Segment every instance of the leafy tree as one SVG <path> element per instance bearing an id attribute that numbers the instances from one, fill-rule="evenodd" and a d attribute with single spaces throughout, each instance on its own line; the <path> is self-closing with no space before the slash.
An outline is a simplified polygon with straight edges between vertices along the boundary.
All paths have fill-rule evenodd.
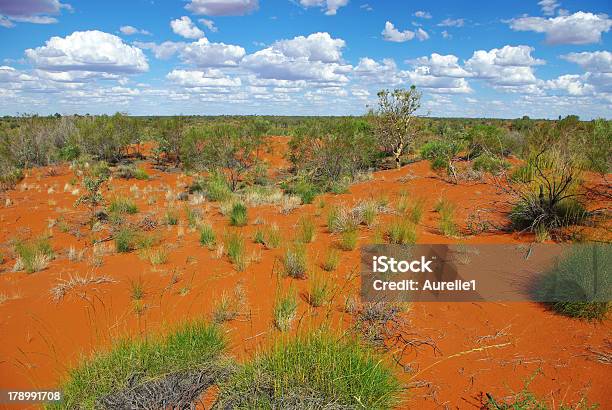
<path id="1" fill-rule="evenodd" d="M 401 164 L 400 159 L 405 152 L 410 149 L 415 137 L 415 112 L 420 108 L 422 93 L 420 93 L 413 84 L 408 90 L 404 89 L 396 89 L 392 92 L 388 90 L 381 90 L 378 94 L 378 109 L 376 112 L 377 136 L 380 144 L 387 153 L 393 155 L 397 168 L 400 168 Z"/>

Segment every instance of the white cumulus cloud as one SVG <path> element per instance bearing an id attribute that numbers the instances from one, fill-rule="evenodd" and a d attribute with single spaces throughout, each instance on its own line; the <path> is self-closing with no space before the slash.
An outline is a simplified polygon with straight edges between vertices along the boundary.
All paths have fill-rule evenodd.
<path id="1" fill-rule="evenodd" d="M 209 69 L 205 71 L 191 70 L 173 70 L 167 74 L 166 78 L 176 84 L 187 88 L 208 87 L 239 87 L 242 83 L 239 77 L 233 78 L 224 75 L 219 69 Z"/>
<path id="2" fill-rule="evenodd" d="M 415 37 L 415 33 L 409 30 L 399 31 L 390 21 L 386 21 L 384 29 L 381 33 L 386 41 L 397 42 L 405 42 L 411 40 Z"/>
<path id="3" fill-rule="evenodd" d="M 95 30 L 90 31 L 77 31 L 65 37 L 51 37 L 43 46 L 32 49 L 27 49 L 25 53 L 29 60 L 38 68 L 50 71 L 88 71 L 114 73 L 135 73 L 144 72 L 149 69 L 148 62 L 142 50 L 137 47 L 126 44 L 118 36 Z"/>
<path id="4" fill-rule="evenodd" d="M 558 16 L 553 18 L 533 17 L 523 17 L 510 20 L 510 27 L 516 31 L 532 31 L 546 34 L 546 43 L 551 44 L 571 44 L 576 45 L 596 43 L 601 41 L 602 33 L 608 32 L 612 26 L 612 20 L 607 15 L 603 14 L 598 15 L 588 12 L 579 11 L 574 14 Z"/>
<path id="5" fill-rule="evenodd" d="M 181 18 L 173 20 L 169 23 L 173 31 L 173 32 L 185 38 L 192 39 L 199 39 L 205 36 L 204 32 L 195 25 L 190 18 L 186 16 L 182 16 Z"/>
<path id="6" fill-rule="evenodd" d="M 151 33 L 146 30 L 136 28 L 136 27 L 130 25 L 120 26 L 120 32 L 124 34 L 125 35 L 132 35 L 136 34 L 151 35 Z"/>
<path id="7" fill-rule="evenodd" d="M 587 71 L 606 73 L 612 73 L 612 52 L 606 51 L 597 51 L 593 52 L 589 52 L 571 53 L 561 56 L 564 60 L 578 64 L 580 66 Z"/>

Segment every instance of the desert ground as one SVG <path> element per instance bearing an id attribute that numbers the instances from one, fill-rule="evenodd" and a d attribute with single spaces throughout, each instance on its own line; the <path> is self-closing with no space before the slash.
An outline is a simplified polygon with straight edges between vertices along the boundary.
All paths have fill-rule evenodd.
<path id="1" fill-rule="evenodd" d="M 227 205 L 189 190 L 197 176 L 177 169 L 158 167 L 152 157 L 152 144 L 142 144 L 139 154 L 124 159 L 145 171 L 148 179 L 122 178 L 114 173 L 101 189 L 104 199 L 129 198 L 138 210 L 124 213 L 121 224 L 134 226 L 151 240 L 146 247 L 119 253 L 106 224 L 90 228 L 88 208 L 74 203 L 85 192 L 75 167 L 65 163 L 26 169 L 22 180 L 1 195 L 0 236 L 3 257 L 0 266 L 0 387 L 15 389 L 48 389 L 60 387 L 71 369 L 95 352 L 110 348 L 117 339 L 166 331 L 187 318 L 199 318 L 220 322 L 229 342 L 228 353 L 242 363 L 281 338 L 326 326 L 337 331 L 353 329 L 359 310 L 359 246 L 378 241 L 382 228 L 405 213 L 405 209 L 419 202 L 423 212 L 416 226 L 416 243 L 463 243 L 467 244 L 530 243 L 536 239 L 534 233 L 492 228 L 469 232 L 466 221 L 474 214 L 496 228 L 507 223 L 510 197 L 492 174 L 456 182 L 431 169 L 430 161 L 417 158 L 398 169 L 374 170 L 341 193 L 320 193 L 310 204 L 300 204 L 281 191 L 267 196 L 248 195 L 241 197 L 248 208 L 248 221 L 243 227 L 230 226 Z M 612 326 L 609 320 L 581 320 L 560 315 L 541 304 L 533 302 L 417 302 L 405 307 L 397 319 L 404 335 L 412 342 L 406 349 L 388 342 L 384 358 L 403 386 L 398 408 L 486 408 L 488 394 L 501 402 L 512 397 L 526 387 L 551 408 L 574 407 L 587 401 L 607 408 L 612 401 L 609 385 Z M 351 209 L 369 201 L 380 205 L 373 221 L 359 225 L 356 244 L 344 246 L 342 234 L 330 230 L 327 220 L 330 209 Z M 18 257 L 12 248 L 16 240 L 46 236 L 54 256 L 33 273 L 15 267 Z M 304 220 L 312 221 L 314 228 L 305 242 L 307 272 L 302 279 L 279 274 L 287 247 L 303 230 Z M 260 155 L 270 178 L 289 173 L 288 136 L 265 136 L 267 151 Z M 289 329 L 283 332 L 275 326 L 274 305 L 279 293 L 294 288 L 298 299 L 297 313 Z M 434 209 L 441 197 L 452 204 L 459 235 L 444 235 L 438 227 L 440 214 Z M 236 231 L 244 238 L 244 259 L 238 264 L 231 261 L 221 239 Z M 312 280 L 323 275 L 330 288 L 324 303 L 315 307 L 311 302 Z M 279 244 L 256 243 L 257 232 L 278 226 Z M 608 175 L 588 173 L 588 185 L 609 191 Z M 199 225 L 204 222 L 214 231 L 218 240 L 203 245 Z M 197 406 L 207 409 L 215 396 L 214 389 L 205 393 Z M 322 268 L 331 251 L 338 259 L 333 267 Z M 233 307 L 233 312 L 221 311 L 222 300 L 228 301 Z M 610 240 L 606 229 L 589 234 Z M 591 207 L 610 205 L 601 199 Z M 177 220 L 168 223 L 169 209 Z"/>

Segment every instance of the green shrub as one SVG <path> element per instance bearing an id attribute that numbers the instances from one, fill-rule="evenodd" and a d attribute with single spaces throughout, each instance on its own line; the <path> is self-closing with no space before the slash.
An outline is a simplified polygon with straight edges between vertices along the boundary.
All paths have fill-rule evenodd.
<path id="1" fill-rule="evenodd" d="M 69 371 L 67 378 L 61 385 L 62 401 L 50 408 L 98 408 L 103 398 L 110 395 L 128 392 L 136 386 L 143 386 L 149 383 L 153 383 L 169 375 L 184 373 L 210 368 L 220 357 L 227 344 L 222 330 L 218 327 L 198 321 L 182 324 L 166 336 L 151 336 L 141 339 L 124 339 L 113 344 L 109 350 L 97 352 L 89 358 L 85 359 L 75 368 Z M 152 407 L 161 408 L 174 404 L 166 403 L 157 403 Z"/>
<path id="2" fill-rule="evenodd" d="M 303 204 L 311 204 L 314 200 L 318 192 L 317 187 L 313 183 L 309 181 L 304 178 L 300 178 L 292 183 L 288 183 L 283 184 L 283 187 L 288 194 L 293 194 L 299 196 Z"/>
<path id="3" fill-rule="evenodd" d="M 423 216 L 424 208 L 424 200 L 421 198 L 417 198 L 409 209 L 409 216 L 408 214 L 409 219 L 413 224 L 418 225 L 421 221 Z"/>
<path id="4" fill-rule="evenodd" d="M 133 229 L 128 227 L 124 227 L 114 234 L 114 238 L 116 251 L 120 253 L 126 253 L 132 251 L 137 248 L 136 247 L 137 233 Z"/>
<path id="5" fill-rule="evenodd" d="M 457 236 L 459 232 L 454 216 L 455 212 L 454 207 L 451 203 L 446 202 L 440 206 L 439 213 L 440 214 L 439 225 L 439 230 L 444 236 L 453 237 Z"/>
<path id="6" fill-rule="evenodd" d="M 276 224 L 272 224 L 270 227 L 260 228 L 257 229 L 254 236 L 254 242 L 264 245 L 268 249 L 274 249 L 279 247 L 281 242 L 281 234 Z"/>
<path id="7" fill-rule="evenodd" d="M 141 168 L 136 168 L 134 175 L 134 179 L 135 178 L 139 180 L 147 180 L 150 178 L 148 174 L 145 169 Z"/>
<path id="8" fill-rule="evenodd" d="M 353 338 L 346 335 L 339 336 L 324 332 L 317 332 L 304 335 L 300 335 L 293 339 L 284 338 L 268 351 L 261 354 L 234 374 L 227 383 L 220 384 L 219 402 L 220 408 L 302 408 L 306 409 L 323 408 L 343 408 L 388 409 L 395 408 L 399 403 L 402 387 L 390 367 L 386 365 L 383 358 Z"/>
<path id="9" fill-rule="evenodd" d="M 233 226 L 246 226 L 248 219 L 248 215 L 247 208 L 243 203 L 238 202 L 233 204 L 230 215 L 230 224 Z"/>
<path id="10" fill-rule="evenodd" d="M 462 146 L 460 141 L 455 140 L 446 139 L 442 140 L 436 140 L 428 142 L 421 147 L 420 154 L 422 158 L 431 161 L 431 169 L 438 170 L 443 169 L 450 170 L 453 158 L 461 151 Z"/>

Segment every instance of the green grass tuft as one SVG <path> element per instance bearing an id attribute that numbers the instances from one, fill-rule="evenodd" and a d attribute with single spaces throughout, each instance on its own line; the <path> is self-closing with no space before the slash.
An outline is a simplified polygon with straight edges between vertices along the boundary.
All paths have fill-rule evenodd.
<path id="1" fill-rule="evenodd" d="M 226 346 L 224 334 L 217 326 L 198 321 L 183 324 L 166 336 L 150 336 L 145 339 L 126 339 L 114 344 L 110 350 L 98 352 L 91 357 L 83 360 L 77 367 L 71 370 L 61 387 L 63 393 L 62 402 L 50 408 L 84 408 L 88 409 L 99 408 L 98 400 L 107 395 L 124 391 L 136 385 L 157 380 L 172 373 L 194 370 L 205 368 L 220 356 Z"/>
<path id="2" fill-rule="evenodd" d="M 378 354 L 348 336 L 338 336 L 323 332 L 316 332 L 311 334 L 299 336 L 291 340 L 283 339 L 268 351 L 257 356 L 252 362 L 247 364 L 226 383 L 221 384 L 219 399 L 222 408 L 248 409 L 255 408 L 267 409 L 274 408 L 338 408 L 391 409 L 398 405 L 402 388 L 392 371 Z"/>
<path id="3" fill-rule="evenodd" d="M 248 215 L 247 208 L 243 203 L 238 202 L 233 204 L 230 215 L 230 225 L 235 226 L 241 227 L 246 225 L 248 221 Z"/>

